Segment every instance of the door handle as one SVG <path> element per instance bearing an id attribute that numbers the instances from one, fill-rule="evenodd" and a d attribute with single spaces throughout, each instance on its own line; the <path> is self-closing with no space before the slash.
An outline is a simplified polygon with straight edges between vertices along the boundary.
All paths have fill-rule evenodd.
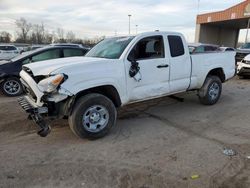
<path id="1" fill-rule="evenodd" d="M 166 68 L 170 66 L 167 64 L 161 64 L 163 65 L 158 65 L 157 68 Z"/>

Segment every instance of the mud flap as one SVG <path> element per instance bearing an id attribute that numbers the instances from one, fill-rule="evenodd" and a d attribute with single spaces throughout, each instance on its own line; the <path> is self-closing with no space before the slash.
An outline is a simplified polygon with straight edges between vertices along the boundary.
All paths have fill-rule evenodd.
<path id="1" fill-rule="evenodd" d="M 208 77 L 207 77 L 202 87 L 202 89 L 201 87 L 198 91 L 198 96 L 202 98 L 206 96 L 208 89 L 209 83 L 209 79 L 212 79 Z"/>

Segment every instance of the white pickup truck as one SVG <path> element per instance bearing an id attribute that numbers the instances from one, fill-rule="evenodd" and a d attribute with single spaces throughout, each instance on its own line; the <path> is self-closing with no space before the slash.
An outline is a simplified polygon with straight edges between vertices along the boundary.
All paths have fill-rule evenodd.
<path id="1" fill-rule="evenodd" d="M 38 133 L 41 136 L 46 136 L 50 131 L 50 127 L 47 123 L 47 119 L 68 117 L 70 127 L 75 134 L 80 137 L 99 138 L 107 134 L 111 128 L 115 125 L 117 116 L 116 108 L 132 103 L 170 95 L 191 90 L 197 90 L 201 103 L 208 105 L 212 105 L 216 103 L 220 97 L 222 89 L 222 83 L 234 76 L 235 72 L 235 52 L 213 53 L 190 55 L 187 44 L 182 34 L 171 32 L 150 32 L 133 36 L 108 38 L 100 42 L 87 53 L 86 57 L 76 57 L 45 61 L 23 66 L 23 69 L 20 74 L 24 89 L 27 95 L 19 99 L 19 103 L 29 114 L 30 119 L 34 120 L 41 129 Z"/>

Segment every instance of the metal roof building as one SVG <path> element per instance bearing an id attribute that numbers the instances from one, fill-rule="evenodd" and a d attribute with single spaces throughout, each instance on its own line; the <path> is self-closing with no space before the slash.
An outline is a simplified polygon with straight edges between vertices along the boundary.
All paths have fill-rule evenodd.
<path id="1" fill-rule="evenodd" d="M 250 17 L 250 0 L 246 0 L 234 6 L 222 11 L 215 12 L 203 14 L 197 16 L 196 25 L 196 29 L 195 42 L 211 43 L 220 45 L 225 46 L 236 47 L 237 45 L 239 34 L 240 29 L 244 29 L 249 27 L 250 23 L 249 21 Z"/>

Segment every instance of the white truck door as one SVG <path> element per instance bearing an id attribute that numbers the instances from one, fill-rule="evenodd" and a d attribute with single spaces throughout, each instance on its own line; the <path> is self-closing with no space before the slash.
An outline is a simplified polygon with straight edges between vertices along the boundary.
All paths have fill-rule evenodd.
<path id="1" fill-rule="evenodd" d="M 185 41 L 184 37 L 176 35 L 168 35 L 167 38 L 169 45 L 170 66 L 170 71 L 171 69 L 170 76 L 170 92 L 173 93 L 184 91 L 186 91 L 190 84 L 191 69 L 192 65 L 191 64 L 191 60 L 188 48 Z"/>
<path id="2" fill-rule="evenodd" d="M 131 102 L 143 100 L 160 96 L 164 94 L 169 93 L 169 60 L 166 56 L 165 46 L 164 39 L 162 35 L 157 35 L 143 38 L 136 43 L 130 52 L 127 60 L 126 58 L 127 81 L 128 101 Z M 140 70 L 137 76 L 141 76 L 141 80 L 139 81 L 129 75 L 129 71 L 131 67 L 131 62 L 128 60 L 131 55 L 132 54 L 134 60 L 139 64 Z"/>

